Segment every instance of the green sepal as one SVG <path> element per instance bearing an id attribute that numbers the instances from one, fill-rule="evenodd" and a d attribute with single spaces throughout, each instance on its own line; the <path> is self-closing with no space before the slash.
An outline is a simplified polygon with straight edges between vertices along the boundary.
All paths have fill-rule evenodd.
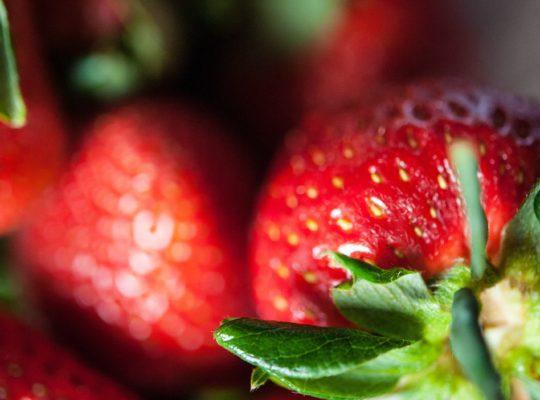
<path id="1" fill-rule="evenodd" d="M 525 391 L 529 394 L 530 398 L 530 400 L 540 400 L 540 382 L 536 380 L 531 379 L 527 377 L 522 377 L 520 380 L 523 384 Z"/>
<path id="2" fill-rule="evenodd" d="M 335 376 L 316 379 L 297 379 L 274 375 L 271 375 L 271 380 L 275 383 L 294 392 L 321 399 L 334 400 L 353 400 L 368 399 L 388 393 L 399 381 L 398 377 L 383 375 L 366 375 L 362 372 L 351 370 Z"/>
<path id="3" fill-rule="evenodd" d="M 464 199 L 469 229 L 469 241 L 471 264 L 471 271 L 472 275 L 475 280 L 480 280 L 483 276 L 487 266 L 486 261 L 486 252 L 487 234 L 488 230 L 486 217 L 481 202 L 481 187 L 478 178 L 478 164 L 476 151 L 470 142 L 459 141 L 450 146 L 450 152 L 451 158 L 456 168 L 461 191 Z"/>
<path id="4" fill-rule="evenodd" d="M 468 288 L 464 288 L 455 293 L 452 311 L 452 321 L 450 337 L 450 341 L 453 354 L 458 361 L 464 373 L 473 383 L 477 385 L 487 399 L 494 400 L 503 400 L 505 397 L 503 393 L 501 378 L 493 363 L 487 344 L 483 336 L 479 322 L 480 306 L 472 290 Z"/>
<path id="5" fill-rule="evenodd" d="M 0 0 L 0 94 L 0 120 L 14 128 L 18 128 L 23 127 L 26 123 L 26 118 L 27 110 L 21 92 L 15 56 L 12 45 L 8 17 L 4 3 Z"/>
<path id="6" fill-rule="evenodd" d="M 250 384 L 250 391 L 254 391 L 266 384 L 270 377 L 269 374 L 260 368 L 254 368 L 251 375 Z"/>
<path id="7" fill-rule="evenodd" d="M 523 204 L 516 215 L 508 225 L 505 232 L 502 247 L 501 268 L 504 274 L 516 281 L 529 286 L 529 290 L 534 291 L 538 290 L 540 271 L 540 183 L 538 183 L 527 197 Z"/>
<path id="8" fill-rule="evenodd" d="M 329 253 L 333 263 L 349 271 L 352 275 L 352 281 L 339 286 L 331 291 L 334 303 L 343 315 L 348 319 L 364 329 L 390 337 L 411 340 L 417 340 L 431 335 L 429 331 L 437 330 L 441 326 L 433 323 L 440 320 L 440 308 L 435 298 L 419 272 L 398 268 L 385 270 L 338 253 Z"/>
<path id="9" fill-rule="evenodd" d="M 387 338 L 373 335 L 355 329 L 318 327 L 278 322 L 269 322 L 246 318 L 225 320 L 215 334 L 217 343 L 243 360 L 273 375 L 277 375 L 291 378 L 310 379 L 335 376 L 357 367 L 391 350 L 407 346 L 411 342 L 404 340 Z"/>

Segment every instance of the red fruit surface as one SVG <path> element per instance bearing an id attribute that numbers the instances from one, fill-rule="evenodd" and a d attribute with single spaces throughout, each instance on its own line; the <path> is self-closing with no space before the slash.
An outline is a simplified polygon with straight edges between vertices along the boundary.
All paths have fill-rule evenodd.
<path id="1" fill-rule="evenodd" d="M 157 389 L 188 383 L 195 387 L 198 378 L 210 381 L 229 372 L 232 358 L 213 341 L 212 333 L 223 318 L 249 314 L 248 292 L 244 286 L 245 273 L 244 240 L 250 186 L 248 166 L 225 139 L 220 130 L 203 115 L 183 105 L 158 100 L 137 102 L 99 118 L 89 130 L 88 139 L 62 179 L 55 193 L 50 196 L 21 237 L 19 250 L 31 288 L 30 292 L 60 332 L 76 341 L 104 366 L 134 385 Z"/>
<path id="2" fill-rule="evenodd" d="M 60 348 L 41 334 L 25 326 L 3 313 L 0 317 L 0 398 L 7 399 L 35 400 L 42 399 L 111 400 L 124 400 L 137 398 L 106 378 L 84 366 L 64 350 Z"/>
<path id="3" fill-rule="evenodd" d="M 311 115 L 287 141 L 261 197 L 252 237 L 253 284 L 258 312 L 265 319 L 289 321 L 323 325 L 343 323 L 329 297 L 329 289 L 347 278 L 343 269 L 329 267 L 327 258 L 320 256 L 324 250 L 333 250 L 386 267 L 399 266 L 423 270 L 427 278 L 469 257 L 463 205 L 448 154 L 448 143 L 460 138 L 474 142 L 478 148 L 483 201 L 489 227 L 488 255 L 492 262 L 497 263 L 502 231 L 540 174 L 540 106 L 527 101 L 459 81 L 445 80 L 423 82 L 401 88 L 366 110 L 353 109 L 331 116 Z"/>
<path id="4" fill-rule="evenodd" d="M 6 4 L 11 24 L 12 34 L 18 64 L 23 96 L 28 109 L 28 121 L 24 128 L 14 129 L 0 122 L 0 205 L 0 233 L 4 233 L 17 227 L 33 202 L 43 190 L 56 176 L 62 163 L 64 140 L 64 132 L 59 120 L 55 99 L 51 91 L 37 40 L 38 36 L 33 29 L 29 4 L 26 0 L 7 0 Z"/>
<path id="5" fill-rule="evenodd" d="M 370 97 L 381 85 L 407 80 L 412 77 L 446 71 L 456 64 L 454 58 L 459 52 L 454 49 L 460 29 L 454 24 L 449 30 L 448 11 L 440 3 L 429 0 L 386 0 L 374 1 L 354 0 L 349 2 L 337 20 L 330 24 L 316 40 L 290 57 L 271 61 L 259 55 L 251 62 L 242 56 L 232 65 L 229 78 L 225 80 L 226 90 L 235 97 L 235 104 L 244 118 L 257 129 L 278 137 L 299 122 L 299 117 L 304 111 L 316 108 L 336 109 L 346 104 Z"/>

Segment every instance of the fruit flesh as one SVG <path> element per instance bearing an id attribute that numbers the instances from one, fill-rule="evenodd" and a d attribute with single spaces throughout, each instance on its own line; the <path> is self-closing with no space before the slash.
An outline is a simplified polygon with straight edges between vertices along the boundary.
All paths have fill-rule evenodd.
<path id="1" fill-rule="evenodd" d="M 326 325 L 344 323 L 329 300 L 329 289 L 348 278 L 343 270 L 332 268 L 321 254 L 326 250 L 334 250 L 386 267 L 399 266 L 423 270 L 426 278 L 468 258 L 467 235 L 462 202 L 454 173 L 447 154 L 447 144 L 460 138 L 472 141 L 478 148 L 483 201 L 489 225 L 488 256 L 496 263 L 504 226 L 514 214 L 539 174 L 539 108 L 531 103 L 456 81 L 442 81 L 409 86 L 391 95 L 368 111 L 349 110 L 333 116 L 312 115 L 306 119 L 298 132 L 290 137 L 261 198 L 259 211 L 254 225 L 251 260 L 256 304 L 262 318 Z"/>

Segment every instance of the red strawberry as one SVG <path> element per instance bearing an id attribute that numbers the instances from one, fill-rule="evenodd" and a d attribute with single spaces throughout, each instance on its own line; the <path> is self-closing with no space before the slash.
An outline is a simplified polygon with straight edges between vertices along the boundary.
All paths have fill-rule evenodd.
<path id="1" fill-rule="evenodd" d="M 251 125 L 272 135 L 279 136 L 299 121 L 298 117 L 303 111 L 318 107 L 333 108 L 370 96 L 377 87 L 390 81 L 399 81 L 426 73 L 443 70 L 452 64 L 448 54 L 456 55 L 453 45 L 455 41 L 448 32 L 444 7 L 430 0 L 409 1 L 405 0 L 353 1 L 348 2 L 336 19 L 320 30 L 311 42 L 289 57 L 276 57 L 270 62 L 256 51 L 252 61 L 242 53 L 237 61 L 227 53 L 227 57 L 237 62 L 231 66 L 230 76 L 225 82 L 227 93 L 233 93 L 240 112 Z M 454 36 L 458 29 L 453 25 Z"/>
<path id="2" fill-rule="evenodd" d="M 329 298 L 329 289 L 347 278 L 343 270 L 330 267 L 321 252 L 330 249 L 386 267 L 396 266 L 417 268 L 430 277 L 468 256 L 463 206 L 447 152 L 447 143 L 461 137 L 476 142 L 479 153 L 484 206 L 489 224 L 488 255 L 493 263 L 497 262 L 503 230 L 535 180 L 540 176 L 540 107 L 521 99 L 458 81 L 447 80 L 427 82 L 409 86 L 389 96 L 367 111 L 350 110 L 331 117 L 312 115 L 288 141 L 262 196 L 253 232 L 252 262 L 256 303 L 262 318 L 326 325 L 341 321 Z"/>
<path id="3" fill-rule="evenodd" d="M 106 400 L 136 399 L 134 395 L 129 394 L 111 381 L 84 366 L 64 350 L 60 348 L 39 333 L 2 314 L 0 318 L 0 399 L 23 399 L 27 400 L 48 399 Z"/>
<path id="4" fill-rule="evenodd" d="M 249 194 L 246 165 L 221 135 L 220 130 L 204 116 L 182 105 L 164 101 L 142 101 L 99 118 L 88 133 L 89 138 L 61 181 L 58 190 L 48 200 L 21 238 L 20 251 L 34 295 L 46 314 L 60 330 L 76 339 L 95 358 L 115 373 L 134 385 L 157 389 L 188 383 L 193 387 L 199 378 L 211 381 L 213 372 L 227 373 L 232 359 L 213 342 L 212 332 L 223 318 L 248 314 L 247 294 L 243 286 L 245 277 L 243 253 L 244 225 Z"/>
<path id="5" fill-rule="evenodd" d="M 28 123 L 23 129 L 14 129 L 0 123 L 0 205 L 0 233 L 16 228 L 30 205 L 41 192 L 55 177 L 60 167 L 63 154 L 64 134 L 59 121 L 54 97 L 48 84 L 44 66 L 36 41 L 37 36 L 33 30 L 28 2 L 24 0 L 7 0 L 6 5 L 8 10 L 21 81 L 22 91 L 28 110 Z"/>

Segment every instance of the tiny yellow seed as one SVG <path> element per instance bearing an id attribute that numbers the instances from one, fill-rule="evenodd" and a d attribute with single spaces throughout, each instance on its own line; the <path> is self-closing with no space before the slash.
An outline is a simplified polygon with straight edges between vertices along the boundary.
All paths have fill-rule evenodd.
<path id="1" fill-rule="evenodd" d="M 289 233 L 287 237 L 287 241 L 290 245 L 295 246 L 299 244 L 299 236 L 295 233 Z"/>
<path id="2" fill-rule="evenodd" d="M 308 271 L 303 274 L 303 276 L 304 280 L 309 283 L 312 284 L 316 283 L 317 281 L 317 277 L 315 273 L 311 271 Z"/>
<path id="3" fill-rule="evenodd" d="M 306 220 L 306 226 L 310 231 L 315 232 L 317 231 L 319 227 L 317 222 L 314 220 L 310 218 Z"/>
<path id="4" fill-rule="evenodd" d="M 312 187 L 309 187 L 306 191 L 306 195 L 311 199 L 315 199 L 317 198 L 319 193 L 317 189 Z"/>
<path id="5" fill-rule="evenodd" d="M 273 301 L 273 304 L 276 309 L 280 311 L 285 311 L 287 308 L 288 307 L 288 303 L 286 299 L 282 296 L 276 296 Z"/>
<path id="6" fill-rule="evenodd" d="M 353 225 L 351 221 L 345 218 L 339 218 L 336 223 L 341 229 L 345 231 L 349 231 L 352 229 Z"/>
<path id="7" fill-rule="evenodd" d="M 298 205 L 298 199 L 293 195 L 286 197 L 286 205 L 290 208 L 296 208 Z"/>
<path id="8" fill-rule="evenodd" d="M 343 156 L 347 159 L 352 159 L 354 156 L 354 151 L 351 147 L 347 146 L 343 148 Z"/>
<path id="9" fill-rule="evenodd" d="M 449 187 L 448 186 L 446 179 L 441 175 L 438 175 L 437 179 L 438 181 L 438 183 L 441 189 L 445 190 Z"/>
<path id="10" fill-rule="evenodd" d="M 403 168 L 399 168 L 399 175 L 401 180 L 405 182 L 411 181 L 410 180 L 410 176 L 408 172 L 404 169 Z"/>
<path id="11" fill-rule="evenodd" d="M 344 187 L 344 180 L 342 177 L 336 176 L 332 178 L 332 184 L 335 188 L 339 189 L 343 189 Z"/>

